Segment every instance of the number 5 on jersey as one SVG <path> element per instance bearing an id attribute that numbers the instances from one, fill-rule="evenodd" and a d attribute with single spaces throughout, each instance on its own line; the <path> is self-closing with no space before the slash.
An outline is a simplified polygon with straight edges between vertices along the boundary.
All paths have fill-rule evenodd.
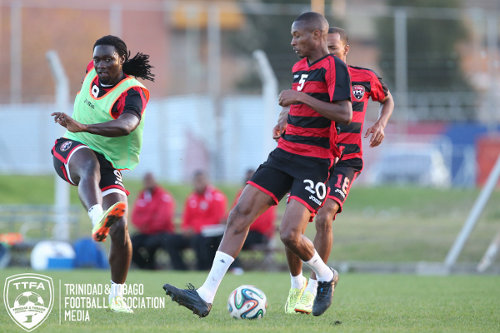
<path id="1" fill-rule="evenodd" d="M 308 74 L 301 74 L 301 76 L 299 80 L 299 85 L 297 87 L 297 91 L 302 91 L 303 88 L 305 83 L 308 76 Z"/>

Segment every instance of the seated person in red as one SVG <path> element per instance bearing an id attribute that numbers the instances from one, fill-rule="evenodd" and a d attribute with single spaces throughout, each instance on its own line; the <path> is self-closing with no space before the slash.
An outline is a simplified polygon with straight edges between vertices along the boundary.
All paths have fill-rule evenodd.
<path id="1" fill-rule="evenodd" d="M 132 260 L 140 269 L 156 269 L 155 254 L 160 247 L 166 249 L 165 245 L 168 241 L 169 236 L 173 234 L 175 230 L 174 224 L 175 202 L 172 196 L 158 185 L 152 173 L 147 173 L 143 178 L 144 188 L 139 194 L 134 204 L 132 215 L 132 223 L 137 230 L 137 233 L 131 237 L 133 247 Z"/>
<path id="2" fill-rule="evenodd" d="M 276 210 L 277 206 L 273 205 L 265 212 L 260 216 L 251 224 L 248 235 L 243 246 L 242 250 L 251 249 L 254 245 L 266 244 L 270 241 L 274 234 L 275 230 Z M 245 183 L 250 180 L 253 175 L 255 171 L 252 168 L 246 171 Z M 237 193 L 233 203 L 233 207 L 235 206 L 242 192 L 243 188 Z"/>
<path id="3" fill-rule="evenodd" d="M 192 248 L 195 252 L 197 262 L 195 267 L 199 270 L 205 270 L 210 268 L 212 262 L 218 247 L 223 230 L 222 226 L 220 233 L 215 235 L 209 235 L 207 231 L 213 226 L 221 224 L 225 218 L 227 201 L 226 197 L 221 191 L 210 185 L 206 173 L 202 171 L 196 171 L 193 178 L 194 192 L 189 195 L 186 200 L 181 227 L 181 234 L 173 236 L 167 245 L 172 261 L 178 269 L 188 269 L 182 257 L 182 251 L 187 248 Z"/>

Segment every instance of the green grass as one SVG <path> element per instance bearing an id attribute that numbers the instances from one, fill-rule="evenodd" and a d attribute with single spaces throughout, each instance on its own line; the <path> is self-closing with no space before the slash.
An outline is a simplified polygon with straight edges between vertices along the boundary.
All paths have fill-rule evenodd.
<path id="1" fill-rule="evenodd" d="M 343 211 L 334 222 L 335 241 L 331 259 L 337 261 L 372 261 L 391 262 L 442 261 L 460 230 L 479 193 L 479 189 L 439 189 L 408 187 L 380 187 L 374 188 L 353 186 Z M 53 176 L 28 176 L 0 175 L 0 204 L 52 204 L 54 199 Z M 496 190 L 493 195 L 482 216 L 459 258 L 463 262 L 479 262 L 493 236 L 499 231 L 500 206 L 494 203 L 500 202 L 500 191 Z M 174 196 L 177 202 L 177 210 L 179 216 L 184 206 L 184 201 L 191 189 L 191 184 L 176 184 L 162 183 Z M 79 224 L 72 231 L 73 238 L 88 235 L 89 222 L 85 212 L 81 209 Z M 132 203 L 141 187 L 141 181 L 129 180 L 125 177 L 125 185 L 130 191 L 129 202 Z M 230 204 L 240 185 L 218 184 L 228 197 Z M 71 203 L 80 206 L 75 187 L 71 187 Z M 310 224 L 306 233 L 312 239 L 315 233 L 314 225 Z M 0 225 L 0 232 L 7 231 L 7 225 Z M 284 207 L 283 199 L 278 211 L 283 212 Z M 278 258 L 283 259 L 282 255 L 278 253 Z M 500 255 L 496 262 L 500 264 Z M 277 244 L 282 246 L 278 239 Z"/>
<path id="2" fill-rule="evenodd" d="M 241 331 L 264 332 L 455 332 L 500 332 L 500 276 L 459 276 L 439 277 L 400 275 L 379 275 L 343 274 L 334 297 L 333 306 L 324 315 L 317 317 L 302 315 L 285 315 L 283 309 L 289 286 L 289 276 L 285 273 L 246 273 L 241 276 L 227 275 L 220 288 L 211 313 L 208 317 L 201 319 L 167 299 L 165 303 L 165 309 L 137 309 L 133 315 L 111 313 L 101 309 L 89 309 L 90 321 L 81 323 L 63 320 L 59 325 L 59 298 L 56 297 L 50 318 L 34 332 L 150 332 L 232 332 Z M 231 320 L 226 309 L 226 300 L 231 290 L 242 284 L 254 284 L 266 293 L 269 306 L 264 319 L 255 321 Z M 131 271 L 127 282 L 144 284 L 144 296 L 163 296 L 162 284 L 168 282 L 178 286 L 191 282 L 198 286 L 203 282 L 206 273 L 151 272 Z M 105 284 L 109 279 L 109 271 L 82 270 L 78 271 L 51 271 L 39 272 L 53 278 L 57 296 L 59 283 L 96 283 Z M 21 332 L 3 309 L 0 313 L 0 332 Z M 26 271 L 9 269 L 0 271 L 0 284 L 2 288 L 6 276 Z M 62 296 L 66 296 L 63 289 Z"/>

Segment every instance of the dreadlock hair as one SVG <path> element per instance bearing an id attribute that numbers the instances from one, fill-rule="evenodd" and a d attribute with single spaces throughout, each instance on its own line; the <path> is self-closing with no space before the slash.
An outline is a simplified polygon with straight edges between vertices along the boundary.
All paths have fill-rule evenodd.
<path id="1" fill-rule="evenodd" d="M 349 39 L 347 34 L 345 30 L 341 28 L 337 27 L 330 27 L 328 31 L 329 34 L 336 33 L 337 33 L 340 35 L 340 39 L 347 45 L 349 44 Z"/>
<path id="2" fill-rule="evenodd" d="M 149 55 L 138 52 L 134 57 L 130 58 L 130 51 L 127 50 L 127 47 L 124 41 L 118 37 L 110 35 L 107 35 L 97 40 L 94 44 L 93 49 L 99 45 L 109 45 L 114 46 L 117 52 L 120 57 L 125 56 L 125 61 L 122 66 L 123 72 L 128 75 L 130 75 L 146 80 L 154 81 L 155 75 L 150 72 L 153 67 L 149 64 Z"/>

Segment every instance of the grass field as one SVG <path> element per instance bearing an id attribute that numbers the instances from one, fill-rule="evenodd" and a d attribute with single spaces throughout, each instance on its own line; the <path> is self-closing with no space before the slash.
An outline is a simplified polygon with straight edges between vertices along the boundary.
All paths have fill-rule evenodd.
<path id="1" fill-rule="evenodd" d="M 323 316 L 285 315 L 283 309 L 289 286 L 289 275 L 285 273 L 248 272 L 241 276 L 228 275 L 222 284 L 209 318 L 200 319 L 165 298 L 165 309 L 136 309 L 134 315 L 114 314 L 102 309 L 89 309 L 89 322 L 73 322 L 65 319 L 65 306 L 59 307 L 58 286 L 70 283 L 85 283 L 106 284 L 109 280 L 109 271 L 52 271 L 40 272 L 53 278 L 56 288 L 55 304 L 50 317 L 36 332 L 205 332 L 234 332 L 246 330 L 256 332 L 500 332 L 500 276 L 461 275 L 457 276 L 420 276 L 406 275 L 342 274 L 334 299 L 334 304 Z M 454 189 L 442 190 L 423 188 L 391 187 L 370 188 L 354 187 L 342 213 L 334 223 L 335 241 L 331 260 L 338 261 L 395 262 L 442 261 L 465 220 L 478 194 L 477 189 Z M 53 203 L 53 176 L 0 176 L 0 204 L 38 204 L 45 205 Z M 257 321 L 241 321 L 230 319 L 226 309 L 226 300 L 231 290 L 242 284 L 254 284 L 263 290 L 268 297 L 269 307 L 264 319 Z M 496 203 L 500 201 L 500 193 L 496 190 L 458 261 L 476 263 L 499 228 L 500 208 Z M 131 270 L 127 283 L 144 284 L 144 296 L 165 297 L 161 287 L 165 281 L 181 287 L 189 281 L 199 287 L 207 274 L 196 272 L 181 273 L 168 271 L 150 272 Z M 164 184 L 177 200 L 178 211 L 182 210 L 183 202 L 190 190 L 190 185 Z M 0 332 L 23 332 L 10 319 L 3 306 L 0 315 Z M 73 237 L 87 234 L 90 227 L 85 213 L 81 208 L 81 218 L 76 232 L 72 231 Z M 29 271 L 21 268 L 0 270 L 0 285 L 3 290 L 6 276 Z M 140 187 L 140 181 L 127 181 L 126 186 L 132 192 L 129 201 L 133 201 Z M 237 185 L 220 186 L 231 200 L 237 190 Z M 71 192 L 71 203 L 80 205 L 74 187 Z M 310 236 L 315 235 L 312 223 L 306 232 Z M 9 225 L 0 223 L 0 232 L 6 231 Z M 283 254 L 279 250 L 276 260 L 283 261 Z M 61 302 L 66 295 L 63 289 Z"/>
<path id="2" fill-rule="evenodd" d="M 466 219 L 480 190 L 455 188 L 444 190 L 440 189 L 409 187 L 380 187 L 374 188 L 353 186 L 343 211 L 334 223 L 335 243 L 331 259 L 337 261 L 367 261 L 390 262 L 442 261 Z M 52 204 L 54 199 L 53 176 L 30 176 L 0 175 L 0 204 Z M 492 239 L 500 228 L 500 206 L 496 203 L 500 202 L 500 191 L 495 191 L 480 220 L 460 256 L 458 261 L 478 263 Z M 162 184 L 173 194 L 177 202 L 177 210 L 180 215 L 185 199 L 191 189 L 190 184 Z M 80 223 L 71 231 L 74 238 L 88 235 L 89 223 L 84 210 L 80 208 Z M 129 203 L 133 202 L 141 186 L 140 181 L 126 180 L 126 185 L 130 192 Z M 221 185 L 220 187 L 226 194 L 230 203 L 239 185 Z M 80 207 L 75 187 L 71 188 L 71 202 Z M 308 236 L 313 237 L 315 230 L 311 223 L 306 232 Z M 0 232 L 7 231 L 5 226 L 0 225 Z M 280 211 L 285 207 L 282 201 Z M 495 263 L 500 263 L 500 257 Z M 277 244 L 282 246 L 278 239 Z"/>
<path id="3" fill-rule="evenodd" d="M 59 324 L 59 309 L 58 283 L 106 283 L 109 279 L 109 273 L 105 271 L 86 270 L 82 271 L 51 271 L 39 272 L 53 278 L 56 289 L 56 297 L 51 315 L 35 332 L 150 332 L 235 332 L 240 331 L 263 332 L 450 332 L 500 332 L 500 276 L 467 276 L 427 277 L 404 275 L 377 275 L 343 274 L 334 297 L 334 304 L 323 316 L 291 315 L 284 314 L 283 307 L 289 287 L 289 276 L 285 273 L 246 273 L 241 276 L 227 275 L 222 284 L 210 315 L 204 319 L 200 319 L 187 310 L 166 299 L 164 309 L 137 309 L 133 315 L 111 313 L 102 309 L 90 309 L 88 322 L 74 322 L 65 320 L 64 313 Z M 254 284 L 266 293 L 269 305 L 265 318 L 255 321 L 243 321 L 230 318 L 226 308 L 226 300 L 231 290 L 242 284 Z M 144 284 L 144 296 L 163 296 L 162 284 L 166 282 L 181 286 L 190 281 L 199 287 L 205 277 L 205 273 L 182 273 L 130 271 L 128 283 Z M 22 332 L 8 316 L 3 306 L 0 315 L 0 332 Z M 9 269 L 0 271 L 0 280 L 2 287 L 6 276 L 26 271 Z M 66 296 L 63 286 L 62 299 Z"/>

